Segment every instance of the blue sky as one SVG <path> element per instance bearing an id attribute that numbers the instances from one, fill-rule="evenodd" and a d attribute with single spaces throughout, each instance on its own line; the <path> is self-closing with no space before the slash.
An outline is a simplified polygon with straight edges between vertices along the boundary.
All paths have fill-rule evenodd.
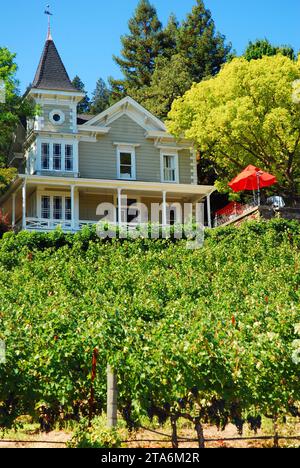
<path id="1" fill-rule="evenodd" d="M 113 54 L 118 54 L 120 50 L 120 36 L 128 31 L 127 24 L 139 0 L 86 0 L 82 2 L 67 0 L 49 0 L 54 15 L 52 30 L 54 39 L 71 78 L 78 74 L 84 82 L 89 93 L 93 90 L 96 80 L 100 77 L 106 78 L 110 75 L 117 77 L 121 74 L 111 58 Z M 242 53 L 249 40 L 266 37 L 273 43 L 292 45 L 298 52 L 300 48 L 300 30 L 299 26 L 300 10 L 300 0 L 206 0 L 206 5 L 212 12 L 218 30 L 226 36 L 238 53 Z M 33 79 L 44 44 L 47 28 L 47 17 L 43 14 L 48 0 L 14 0 L 8 1 L 0 0 L 0 46 L 5 46 L 17 53 L 17 62 L 19 66 L 18 76 L 23 91 Z M 165 24 L 170 13 L 174 12 L 181 21 L 196 2 L 195 0 L 153 0 L 152 2 L 156 7 L 161 21 Z"/>

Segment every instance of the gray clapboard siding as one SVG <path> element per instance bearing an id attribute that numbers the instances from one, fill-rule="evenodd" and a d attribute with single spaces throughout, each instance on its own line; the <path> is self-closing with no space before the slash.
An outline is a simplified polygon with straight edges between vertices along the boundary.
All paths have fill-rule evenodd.
<path id="1" fill-rule="evenodd" d="M 114 142 L 122 143 L 141 145 L 136 148 L 136 177 L 138 181 L 153 182 L 161 182 L 160 161 L 160 150 L 155 147 L 153 141 L 145 139 L 145 130 L 141 127 L 128 116 L 124 115 L 110 125 L 111 129 L 108 135 L 99 138 L 98 142 L 79 142 L 79 165 L 80 177 L 112 180 L 117 179 L 117 150 Z M 180 183 L 187 184 L 192 184 L 190 152 L 186 150 L 179 151 L 179 163 Z"/>
<path id="2" fill-rule="evenodd" d="M 193 177 L 191 155 L 189 150 L 181 150 L 183 151 L 179 151 L 179 179 L 181 184 L 191 184 L 192 182 L 192 175 Z"/>
<path id="3" fill-rule="evenodd" d="M 100 219 L 96 214 L 98 205 L 102 203 L 114 203 L 113 195 L 101 195 L 80 193 L 79 198 L 79 219 L 89 221 L 96 221 Z"/>
<path id="4" fill-rule="evenodd" d="M 50 112 L 53 111 L 53 105 L 43 105 L 42 111 L 42 115 L 44 119 L 44 125 L 43 129 L 49 131 L 53 132 L 57 132 L 72 133 L 73 131 L 72 112 L 70 108 L 71 107 L 65 106 L 57 105 L 57 109 L 61 110 L 65 115 L 65 120 L 63 124 L 61 125 L 55 125 L 50 121 L 49 116 Z"/>

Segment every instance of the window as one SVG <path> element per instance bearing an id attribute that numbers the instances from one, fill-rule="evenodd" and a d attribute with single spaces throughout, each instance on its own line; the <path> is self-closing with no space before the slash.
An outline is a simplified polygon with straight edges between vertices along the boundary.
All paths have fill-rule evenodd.
<path id="1" fill-rule="evenodd" d="M 49 117 L 50 122 L 54 124 L 55 125 L 62 125 L 65 121 L 65 115 L 63 111 L 59 110 L 54 110 L 50 112 Z"/>
<path id="2" fill-rule="evenodd" d="M 123 145 L 118 146 L 117 154 L 118 168 L 117 167 L 118 175 L 118 179 L 131 180 L 136 180 L 136 168 L 135 149 L 135 145 L 129 145 L 127 146 Z"/>
<path id="3" fill-rule="evenodd" d="M 120 178 L 123 179 L 133 179 L 133 175 L 132 154 L 130 153 L 120 152 Z"/>
<path id="4" fill-rule="evenodd" d="M 42 143 L 41 149 L 41 153 L 42 169 L 45 170 L 49 170 L 50 166 L 50 145 L 47 143 Z"/>
<path id="5" fill-rule="evenodd" d="M 65 148 L 65 171 L 73 171 L 73 146 L 71 145 L 66 145 Z"/>
<path id="6" fill-rule="evenodd" d="M 72 207 L 71 198 L 65 198 L 65 220 L 69 221 L 72 220 Z"/>
<path id="7" fill-rule="evenodd" d="M 70 197 L 63 196 L 52 196 L 48 195 L 41 197 L 41 215 L 42 219 L 52 219 L 57 221 L 61 221 L 63 220 L 68 221 L 72 221 L 72 202 Z"/>
<path id="8" fill-rule="evenodd" d="M 41 170 L 48 171 L 57 171 L 74 172 L 74 144 L 52 143 L 41 142 Z"/>
<path id="9" fill-rule="evenodd" d="M 176 182 L 177 180 L 177 156 L 175 155 L 165 155 L 164 153 L 163 158 L 163 181 L 166 182 Z"/>
<path id="10" fill-rule="evenodd" d="M 57 220 L 61 220 L 63 218 L 62 213 L 62 197 L 54 197 L 53 200 L 53 219 Z"/>
<path id="11" fill-rule="evenodd" d="M 62 165 L 62 155 L 61 148 L 62 150 L 61 144 L 54 144 L 53 147 L 53 170 L 57 171 L 61 171 Z"/>
<path id="12" fill-rule="evenodd" d="M 42 196 L 41 201 L 41 215 L 42 219 L 50 219 L 51 215 L 50 197 L 48 196 Z"/>

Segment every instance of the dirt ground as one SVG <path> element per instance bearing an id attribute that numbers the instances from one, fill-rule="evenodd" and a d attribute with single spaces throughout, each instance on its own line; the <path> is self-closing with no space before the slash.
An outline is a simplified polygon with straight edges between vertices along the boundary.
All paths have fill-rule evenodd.
<path id="1" fill-rule="evenodd" d="M 235 426 L 229 425 L 225 431 L 220 432 L 216 428 L 209 426 L 205 426 L 204 434 L 206 439 L 222 439 L 218 442 L 206 442 L 206 448 L 270 448 L 274 445 L 272 441 L 224 441 L 223 439 L 239 437 Z M 73 434 L 62 432 L 54 432 L 48 434 L 24 435 L 26 442 L 22 441 L 0 442 L 0 448 L 66 448 L 66 444 L 71 438 Z M 171 443 L 164 441 L 164 437 L 149 431 L 141 430 L 132 435 L 129 442 L 123 445 L 124 447 L 133 448 L 172 448 Z M 178 431 L 178 437 L 182 437 L 192 439 L 196 438 L 196 433 L 191 429 L 184 428 Z M 179 448 L 198 448 L 197 442 L 180 442 Z M 300 441 L 295 441 L 286 442 L 281 440 L 280 446 L 300 447 Z M 170 430 L 158 429 L 158 432 L 165 434 L 170 434 Z M 254 434 L 246 433 L 245 436 L 255 437 Z M 265 435 L 260 432 L 256 435 L 260 436 Z M 298 435 L 300 435 L 300 429 Z"/>
<path id="2" fill-rule="evenodd" d="M 263 440 L 263 443 L 256 441 L 238 441 L 226 442 L 222 440 L 224 438 L 235 438 L 239 437 L 235 426 L 229 424 L 225 431 L 220 432 L 216 428 L 209 426 L 204 426 L 204 433 L 205 439 L 221 439 L 219 442 L 206 442 L 206 448 L 239 448 L 270 447 L 273 445 Z M 141 440 L 150 440 L 163 439 L 163 437 L 148 431 L 139 431 L 132 440 L 133 441 L 126 445 L 131 448 L 172 448 L 171 443 L 161 442 L 156 442 L 152 441 L 151 443 L 145 442 L 138 442 Z M 191 429 L 178 430 L 178 438 L 182 437 L 189 439 L 196 439 L 196 432 Z M 198 448 L 197 442 L 188 442 L 179 442 L 179 448 Z M 167 433 L 167 431 L 161 430 L 158 432 Z"/>
<path id="3" fill-rule="evenodd" d="M 22 448 L 20 449 L 29 448 L 66 448 L 66 443 L 70 440 L 72 436 L 71 434 L 67 434 L 63 432 L 55 432 L 55 431 L 48 434 L 27 435 L 23 438 L 26 442 L 21 441 L 17 441 L 3 442 L 2 443 L 0 439 L 0 448 Z M 26 441 L 31 441 L 29 443 Z"/>

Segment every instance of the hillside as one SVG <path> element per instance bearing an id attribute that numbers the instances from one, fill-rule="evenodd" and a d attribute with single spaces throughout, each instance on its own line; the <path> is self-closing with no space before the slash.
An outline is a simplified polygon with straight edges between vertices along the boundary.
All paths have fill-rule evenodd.
<path id="1" fill-rule="evenodd" d="M 260 422 L 260 415 L 296 414 L 300 391 L 299 368 L 297 361 L 295 325 L 300 323 L 300 224 L 278 220 L 268 222 L 252 222 L 239 228 L 229 227 L 212 231 L 207 236 L 204 247 L 198 250 L 187 250 L 185 241 L 147 240 L 103 242 L 98 239 L 94 231 L 85 230 L 73 236 L 58 231 L 52 234 L 7 233 L 0 242 L 0 338 L 6 342 L 7 363 L 0 365 L 0 425 L 9 425 L 17 416 L 25 414 L 46 414 L 50 425 L 60 418 L 73 418 L 87 414 L 91 380 L 90 375 L 93 349 L 97 346 L 99 354 L 95 385 L 96 411 L 106 408 L 106 367 L 109 362 L 117 370 L 119 382 L 119 408 L 129 424 L 143 415 L 158 415 L 161 421 L 173 414 L 200 415 L 201 420 L 223 426 L 230 420 L 240 428 L 247 418 L 254 429 Z"/>

